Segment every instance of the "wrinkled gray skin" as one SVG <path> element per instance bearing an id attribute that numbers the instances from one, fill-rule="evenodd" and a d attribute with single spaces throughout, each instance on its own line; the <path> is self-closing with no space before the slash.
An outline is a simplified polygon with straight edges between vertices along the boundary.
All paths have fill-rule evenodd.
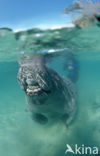
<path id="1" fill-rule="evenodd" d="M 76 109 L 75 102 L 75 91 L 74 87 L 72 83 L 69 79 L 65 79 L 59 76 L 53 69 L 49 68 L 46 64 L 45 57 L 40 55 L 27 55 L 26 57 L 25 55 L 21 61 L 19 61 L 20 67 L 18 73 L 18 80 L 21 88 L 25 91 L 27 100 L 28 108 L 29 112 L 31 113 L 32 119 L 42 124 L 45 124 L 51 121 L 58 119 L 62 119 L 65 123 L 67 125 L 71 122 L 75 114 Z"/>

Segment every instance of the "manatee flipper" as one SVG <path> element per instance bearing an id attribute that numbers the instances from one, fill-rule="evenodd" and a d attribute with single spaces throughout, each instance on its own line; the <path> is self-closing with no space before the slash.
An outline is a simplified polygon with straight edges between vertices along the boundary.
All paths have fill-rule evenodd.
<path id="1" fill-rule="evenodd" d="M 62 121 L 64 122 L 67 127 L 68 127 L 70 123 L 71 123 L 73 119 L 73 115 L 65 114 L 62 116 Z"/>
<path id="2" fill-rule="evenodd" d="M 67 59 L 66 62 L 68 63 L 65 63 L 64 68 L 65 71 L 67 68 L 68 72 L 68 77 L 71 81 L 75 83 L 76 82 L 77 82 L 79 75 L 79 71 L 80 65 L 78 60 L 76 56 L 77 55 L 75 55 L 72 53 L 68 53 L 66 59 Z"/>
<path id="3" fill-rule="evenodd" d="M 32 119 L 41 124 L 46 124 L 48 121 L 47 116 L 46 118 L 43 114 L 37 113 L 32 113 L 31 116 Z"/>

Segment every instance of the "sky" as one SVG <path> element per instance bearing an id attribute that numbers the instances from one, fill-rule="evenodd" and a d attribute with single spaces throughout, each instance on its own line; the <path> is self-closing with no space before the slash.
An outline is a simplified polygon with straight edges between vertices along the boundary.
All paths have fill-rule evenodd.
<path id="1" fill-rule="evenodd" d="M 0 27 L 9 27 L 13 29 L 14 30 L 27 29 L 35 27 L 46 28 L 60 26 L 65 26 L 70 24 L 71 22 L 71 17 L 69 16 L 64 15 L 64 8 L 70 4 L 71 2 L 72 4 L 72 0 L 0 0 Z"/>

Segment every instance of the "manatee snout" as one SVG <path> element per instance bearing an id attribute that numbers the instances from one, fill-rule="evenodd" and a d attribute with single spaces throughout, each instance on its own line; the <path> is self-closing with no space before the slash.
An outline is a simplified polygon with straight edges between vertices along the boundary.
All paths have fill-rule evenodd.
<path id="1" fill-rule="evenodd" d="M 27 95 L 32 96 L 39 96 L 39 95 L 41 96 L 43 94 L 47 95 L 51 93 L 52 91 L 52 81 L 50 81 L 50 76 L 46 68 L 41 66 L 38 66 L 35 64 L 28 66 L 26 64 L 22 66 L 21 65 L 18 73 L 18 80 L 21 87 L 26 93 Z"/>

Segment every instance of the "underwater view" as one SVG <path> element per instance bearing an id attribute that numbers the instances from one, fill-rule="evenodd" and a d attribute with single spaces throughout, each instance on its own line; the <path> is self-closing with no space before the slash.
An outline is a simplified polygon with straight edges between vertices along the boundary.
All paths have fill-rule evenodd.
<path id="1" fill-rule="evenodd" d="M 88 13 L 83 15 L 80 19 L 74 20 L 75 27 L 65 27 L 53 29 L 48 29 L 44 30 L 39 28 L 35 28 L 19 31 L 16 32 L 9 28 L 5 27 L 0 28 L 0 85 L 1 89 L 0 94 L 0 156 L 59 156 L 90 155 L 100 155 L 100 25 L 98 15 L 98 9 L 92 12 L 90 8 L 92 4 L 90 3 Z M 66 11 L 66 13 L 75 10 L 82 9 L 84 3 L 85 12 L 87 8 L 84 1 L 78 1 L 74 4 Z"/>

